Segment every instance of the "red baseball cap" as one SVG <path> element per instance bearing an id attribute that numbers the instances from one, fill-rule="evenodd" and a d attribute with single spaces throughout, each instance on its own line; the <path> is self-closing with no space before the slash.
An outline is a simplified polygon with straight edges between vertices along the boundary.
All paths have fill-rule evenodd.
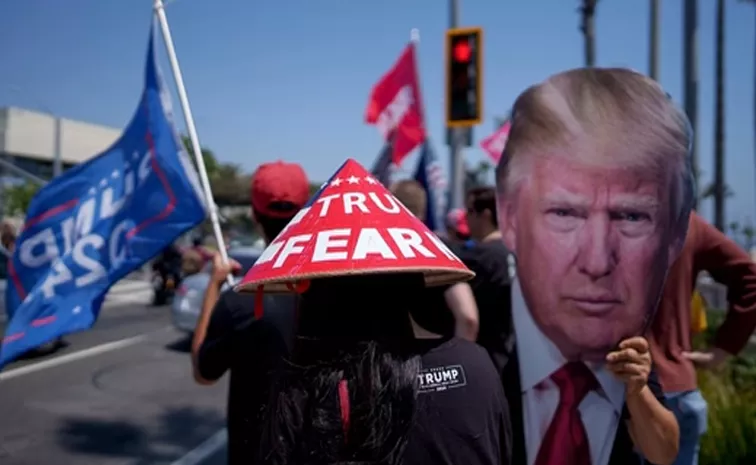
<path id="1" fill-rule="evenodd" d="M 253 175 L 251 182 L 251 203 L 254 210 L 264 215 L 277 218 L 293 217 L 307 202 L 309 198 L 309 183 L 306 173 L 299 164 L 277 161 L 260 165 Z"/>
<path id="2" fill-rule="evenodd" d="M 465 236 L 469 236 L 470 232 L 466 217 L 466 210 L 459 208 L 450 211 L 447 215 L 447 225 L 458 233 Z"/>

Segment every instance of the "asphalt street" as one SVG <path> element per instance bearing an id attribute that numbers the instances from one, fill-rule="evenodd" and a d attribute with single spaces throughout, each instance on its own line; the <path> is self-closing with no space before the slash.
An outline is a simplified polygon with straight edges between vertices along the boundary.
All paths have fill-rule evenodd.
<path id="1" fill-rule="evenodd" d="M 191 376 L 187 337 L 171 327 L 169 308 L 134 304 L 119 304 L 104 308 L 94 329 L 65 337 L 68 346 L 50 355 L 22 360 L 8 366 L 0 374 L 0 463 L 4 465 L 88 465 L 141 464 L 213 465 L 225 463 L 225 407 L 227 384 L 224 378 L 218 385 L 206 387 L 195 385 Z"/>

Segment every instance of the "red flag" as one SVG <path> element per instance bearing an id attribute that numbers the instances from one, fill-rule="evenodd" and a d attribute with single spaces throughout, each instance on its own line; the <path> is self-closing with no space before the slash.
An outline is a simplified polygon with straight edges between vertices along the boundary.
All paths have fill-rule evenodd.
<path id="1" fill-rule="evenodd" d="M 493 161 L 497 165 L 502 154 L 508 139 L 509 132 L 511 125 L 510 121 L 506 121 L 496 132 L 481 141 L 480 145 Z"/>
<path id="2" fill-rule="evenodd" d="M 391 132 L 395 130 L 393 162 L 398 165 L 415 148 L 425 140 L 426 134 L 422 109 L 422 103 L 417 76 L 414 48 L 413 44 L 409 44 L 391 70 L 380 79 L 371 92 L 366 112 L 366 123 L 377 126 L 386 140 Z"/>

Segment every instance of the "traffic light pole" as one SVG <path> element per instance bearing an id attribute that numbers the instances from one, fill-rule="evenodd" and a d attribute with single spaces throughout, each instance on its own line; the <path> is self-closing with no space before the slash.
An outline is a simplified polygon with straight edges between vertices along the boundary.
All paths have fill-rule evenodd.
<path id="1" fill-rule="evenodd" d="M 450 133 L 450 153 L 451 189 L 450 208 L 460 208 L 464 207 L 465 199 L 464 185 L 465 175 L 465 170 L 463 154 L 463 145 L 464 129 L 460 128 L 447 128 Z M 449 0 L 450 14 L 450 28 L 453 29 L 457 27 L 458 23 L 458 19 L 459 0 Z"/>

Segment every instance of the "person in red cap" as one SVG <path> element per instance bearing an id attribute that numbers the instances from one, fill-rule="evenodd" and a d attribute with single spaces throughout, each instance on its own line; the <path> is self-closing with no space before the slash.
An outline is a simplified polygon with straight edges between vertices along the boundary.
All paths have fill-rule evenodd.
<path id="1" fill-rule="evenodd" d="M 446 217 L 447 236 L 449 240 L 460 245 L 466 243 L 470 238 L 470 231 L 467 219 L 467 215 L 465 210 L 461 208 L 457 208 L 449 211 Z"/>
<path id="2" fill-rule="evenodd" d="M 269 384 L 265 381 L 267 374 L 275 370 L 287 350 L 294 320 L 295 298 L 288 296 L 277 296 L 266 301 L 267 308 L 276 309 L 257 322 L 254 316 L 255 299 L 251 296 L 230 291 L 220 292 L 230 274 L 240 266 L 235 262 L 225 263 L 217 253 L 213 260 L 213 269 L 192 342 L 193 377 L 200 384 L 214 384 L 226 371 L 230 371 L 230 378 L 227 419 L 228 429 L 228 458 L 230 464 L 253 464 L 260 434 L 258 413 L 267 401 Z M 253 175 L 251 183 L 251 197 L 252 211 L 263 238 L 269 243 L 275 238 L 306 203 L 309 197 L 309 184 L 307 176 L 300 165 L 279 161 L 261 165 Z"/>
<path id="3" fill-rule="evenodd" d="M 511 430 L 506 399 L 497 373 L 486 351 L 471 341 L 453 337 L 419 339 L 414 336 L 409 311 L 426 304 L 426 286 L 444 286 L 468 280 L 473 275 L 445 244 L 361 166 L 349 159 L 268 247 L 235 290 L 255 294 L 288 292 L 300 294 L 296 336 L 291 354 L 277 375 L 265 416 L 258 461 L 273 465 L 357 463 L 363 464 L 404 465 L 426 464 L 509 465 Z M 276 311 L 266 307 L 265 314 Z"/>

